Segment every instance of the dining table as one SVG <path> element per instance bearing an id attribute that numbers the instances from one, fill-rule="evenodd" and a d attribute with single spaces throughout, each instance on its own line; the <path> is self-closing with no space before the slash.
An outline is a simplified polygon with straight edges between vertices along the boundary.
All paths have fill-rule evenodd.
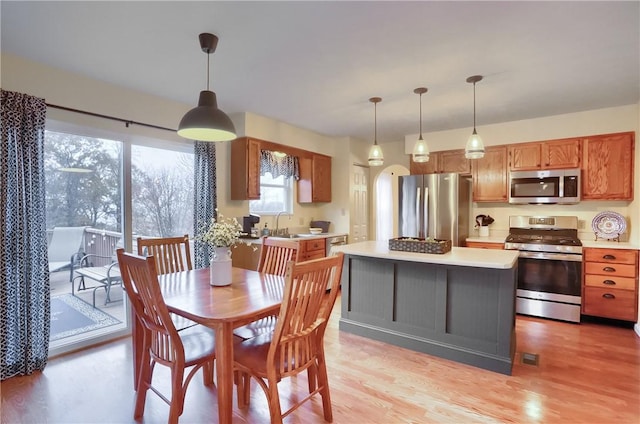
<path id="1" fill-rule="evenodd" d="M 210 281 L 210 269 L 205 268 L 161 275 L 158 278 L 164 300 L 170 312 L 181 316 L 215 330 L 215 362 L 219 423 L 232 423 L 233 403 L 234 329 L 265 317 L 278 314 L 282 300 L 285 280 L 283 276 L 261 273 L 255 271 L 232 267 L 232 283 L 227 286 L 211 286 Z M 142 352 L 144 328 L 134 316 L 132 333 L 134 364 L 134 380 L 138 375 L 138 368 L 143 356 Z"/>

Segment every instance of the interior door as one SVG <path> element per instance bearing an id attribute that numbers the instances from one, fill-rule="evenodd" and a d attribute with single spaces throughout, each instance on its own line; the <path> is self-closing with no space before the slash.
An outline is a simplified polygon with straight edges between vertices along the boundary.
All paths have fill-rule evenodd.
<path id="1" fill-rule="evenodd" d="M 350 230 L 349 241 L 356 242 L 365 241 L 369 239 L 369 233 L 368 222 L 369 216 L 368 209 L 368 191 L 369 169 L 363 166 L 352 165 L 351 170 L 352 177 L 350 206 L 351 210 L 350 219 Z"/>

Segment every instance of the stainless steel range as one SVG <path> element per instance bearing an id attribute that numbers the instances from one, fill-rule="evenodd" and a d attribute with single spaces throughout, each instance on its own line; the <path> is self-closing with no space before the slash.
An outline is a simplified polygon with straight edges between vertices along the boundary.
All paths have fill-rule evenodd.
<path id="1" fill-rule="evenodd" d="M 578 220 L 576 216 L 511 216 L 509 220 L 510 232 L 505 241 L 505 249 L 519 250 L 516 312 L 523 314 L 574 322 L 580 322 L 582 263 L 582 244 L 577 236 Z"/>

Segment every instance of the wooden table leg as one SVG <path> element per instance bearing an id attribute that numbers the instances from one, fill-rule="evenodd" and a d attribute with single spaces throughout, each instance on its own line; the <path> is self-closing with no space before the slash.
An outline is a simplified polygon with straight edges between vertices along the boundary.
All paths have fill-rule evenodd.
<path id="1" fill-rule="evenodd" d="M 219 424 L 232 424 L 233 394 L 233 329 L 230 323 L 222 323 L 216 329 L 216 373 L 218 389 L 218 402 Z"/>

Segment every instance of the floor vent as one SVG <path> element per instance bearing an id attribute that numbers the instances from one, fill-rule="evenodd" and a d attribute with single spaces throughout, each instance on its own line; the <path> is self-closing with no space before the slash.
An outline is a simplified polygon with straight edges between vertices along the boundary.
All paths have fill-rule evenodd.
<path id="1" fill-rule="evenodd" d="M 526 365 L 529 365 L 538 366 L 539 362 L 539 355 L 537 354 L 523 352 L 521 355 L 521 362 Z"/>

